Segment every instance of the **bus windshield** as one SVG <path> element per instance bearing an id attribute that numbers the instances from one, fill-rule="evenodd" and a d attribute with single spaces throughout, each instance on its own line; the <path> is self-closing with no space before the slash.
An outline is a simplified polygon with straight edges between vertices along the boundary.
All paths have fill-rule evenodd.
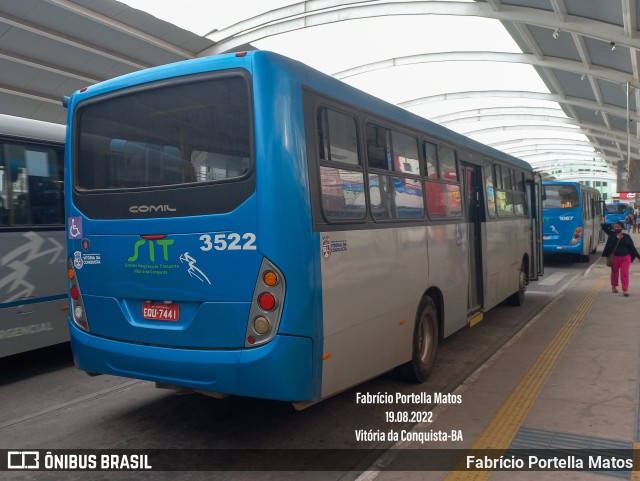
<path id="1" fill-rule="evenodd" d="M 239 75 L 185 80 L 180 83 L 153 85 L 124 94 L 107 96 L 88 103 L 79 109 L 80 114 L 76 161 L 77 176 L 75 186 L 80 191 L 147 188 L 227 181 L 243 177 L 250 169 L 251 131 L 249 92 L 246 79 Z"/>
<path id="2" fill-rule="evenodd" d="M 565 185 L 545 185 L 544 189 L 543 208 L 547 209 L 550 208 L 561 208 L 566 209 L 579 207 L 579 198 L 577 190 L 575 186 Z"/>
<path id="3" fill-rule="evenodd" d="M 625 204 L 606 204 L 605 208 L 605 212 L 608 214 L 625 214 L 627 211 L 627 205 Z"/>

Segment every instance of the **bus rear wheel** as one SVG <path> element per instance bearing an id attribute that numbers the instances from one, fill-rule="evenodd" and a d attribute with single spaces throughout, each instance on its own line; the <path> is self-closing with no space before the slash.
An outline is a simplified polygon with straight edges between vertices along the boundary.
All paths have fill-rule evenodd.
<path id="1" fill-rule="evenodd" d="M 436 360 L 439 336 L 437 311 L 433 300 L 427 296 L 422 301 L 414 329 L 412 345 L 412 360 L 401 367 L 402 376 L 407 380 L 411 382 L 422 383 L 427 379 L 432 370 Z"/>
<path id="2" fill-rule="evenodd" d="M 526 265 L 523 259 L 519 270 L 519 283 L 518 290 L 507 299 L 507 303 L 514 306 L 520 306 L 524 304 L 526 287 L 527 283 L 527 274 Z"/>

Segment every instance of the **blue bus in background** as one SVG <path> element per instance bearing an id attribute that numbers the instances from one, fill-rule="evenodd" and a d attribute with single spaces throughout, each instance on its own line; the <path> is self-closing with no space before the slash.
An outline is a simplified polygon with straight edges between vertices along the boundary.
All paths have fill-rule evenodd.
<path id="1" fill-rule="evenodd" d="M 598 245 L 603 239 L 601 228 L 603 218 L 601 194 L 598 190 L 581 184 L 577 182 L 543 182 L 543 236 L 544 254 L 570 253 L 579 255 L 582 260 L 588 260 L 588 256 L 596 251 Z"/>
<path id="2" fill-rule="evenodd" d="M 532 238 L 532 222 L 539 223 L 540 180 L 528 163 L 478 143 L 360 91 L 291 59 L 257 50 L 197 59 L 136 72 L 83 89 L 69 98 L 65 187 L 71 342 L 76 366 L 85 371 L 155 381 L 159 387 L 185 387 L 214 396 L 233 395 L 289 401 L 301 408 L 395 368 L 412 381 L 423 382 L 434 364 L 439 340 L 482 319 L 484 312 L 505 300 L 520 306 L 528 282 L 540 275 L 541 244 Z"/>
<path id="3" fill-rule="evenodd" d="M 614 223 L 619 221 L 626 225 L 626 219 L 627 215 L 633 212 L 633 207 L 632 207 L 625 203 L 617 202 L 614 202 L 605 204 L 604 219 L 604 224 L 610 225 Z"/>

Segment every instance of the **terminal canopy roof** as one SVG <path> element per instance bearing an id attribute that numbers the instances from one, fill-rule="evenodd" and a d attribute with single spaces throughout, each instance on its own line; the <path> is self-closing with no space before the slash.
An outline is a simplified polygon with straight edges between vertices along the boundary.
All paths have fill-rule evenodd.
<path id="1" fill-rule="evenodd" d="M 178 12 L 173 2 L 91 0 L 0 0 L 0 113 L 64 123 L 67 116 L 60 99 L 81 87 L 136 70 L 195 57 L 253 48 L 268 49 L 293 57 L 359 88 L 487 144 L 528 161 L 541 172 L 564 180 L 618 181 L 618 191 L 640 191 L 639 69 L 639 0 L 452 0 L 448 1 L 318 0 L 243 0 L 209 2 L 182 0 Z M 167 14 L 161 11 L 161 4 L 173 4 Z"/>

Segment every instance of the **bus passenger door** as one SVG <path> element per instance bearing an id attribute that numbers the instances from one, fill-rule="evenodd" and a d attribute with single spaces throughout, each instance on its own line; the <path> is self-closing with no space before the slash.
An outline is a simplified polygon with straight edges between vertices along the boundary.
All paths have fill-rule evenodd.
<path id="1" fill-rule="evenodd" d="M 472 312 L 481 308 L 483 299 L 482 265 L 481 232 L 482 210 L 482 205 L 480 201 L 482 189 L 481 182 L 481 171 L 480 167 L 475 165 L 462 163 L 462 167 L 464 183 L 464 197 L 466 205 L 468 232 L 469 260 L 468 305 L 468 312 Z"/>
<path id="2" fill-rule="evenodd" d="M 527 182 L 526 187 L 531 231 L 530 233 L 531 253 L 529 267 L 529 281 L 537 280 L 544 272 L 544 264 L 542 234 L 542 225 L 543 221 L 542 214 L 542 181 L 540 175 L 534 175 L 534 179 Z"/>

